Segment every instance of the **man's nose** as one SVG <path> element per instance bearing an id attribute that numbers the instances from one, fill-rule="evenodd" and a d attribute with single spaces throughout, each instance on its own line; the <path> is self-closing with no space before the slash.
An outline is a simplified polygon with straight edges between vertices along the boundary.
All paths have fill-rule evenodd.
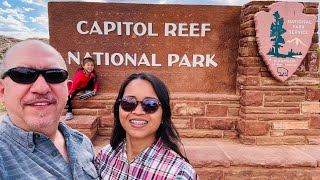
<path id="1" fill-rule="evenodd" d="M 31 92 L 41 94 L 46 94 L 50 91 L 50 87 L 48 83 L 46 82 L 45 78 L 41 75 L 39 75 L 39 76 L 35 82 L 31 84 L 33 85 L 31 86 L 30 90 Z"/>

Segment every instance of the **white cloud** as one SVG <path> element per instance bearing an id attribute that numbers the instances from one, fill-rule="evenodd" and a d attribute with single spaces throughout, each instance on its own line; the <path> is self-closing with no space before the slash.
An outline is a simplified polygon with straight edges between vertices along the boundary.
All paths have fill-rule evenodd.
<path id="1" fill-rule="evenodd" d="M 2 4 L 7 7 L 11 8 L 11 5 L 6 1 L 5 0 Z"/>
<path id="2" fill-rule="evenodd" d="M 29 28 L 25 26 L 23 22 L 16 19 L 11 15 L 8 15 L 7 18 L 5 18 L 1 16 L 0 17 L 0 30 L 4 30 L 5 29 L 7 31 L 30 31 L 30 29 Z"/>
<path id="3" fill-rule="evenodd" d="M 29 4 L 33 4 L 39 6 L 47 7 L 47 4 L 48 0 L 23 0 L 21 1 Z"/>
<path id="4" fill-rule="evenodd" d="M 1 8 L 0 9 L 0 14 L 7 14 L 8 16 L 10 15 L 14 17 L 16 17 L 20 20 L 24 20 L 25 19 L 25 15 L 21 13 L 21 10 L 17 9 L 5 9 L 5 10 Z"/>
<path id="5" fill-rule="evenodd" d="M 36 9 L 30 8 L 22 7 L 24 11 L 28 12 L 31 11 L 35 10 Z"/>
<path id="6" fill-rule="evenodd" d="M 41 25 L 43 28 L 48 29 L 48 17 L 45 15 L 40 15 L 42 16 L 34 17 L 30 17 L 31 22 Z"/>

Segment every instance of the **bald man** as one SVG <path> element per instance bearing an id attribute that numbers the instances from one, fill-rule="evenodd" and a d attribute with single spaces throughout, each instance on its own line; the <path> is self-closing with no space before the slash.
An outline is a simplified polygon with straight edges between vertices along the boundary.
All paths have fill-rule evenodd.
<path id="1" fill-rule="evenodd" d="M 68 95 L 67 82 L 68 75 L 65 63 L 62 57 L 54 48 L 49 45 L 37 40 L 27 40 L 16 44 L 7 51 L 0 66 L 0 99 L 5 105 L 7 112 L 0 124 L 0 179 L 99 179 L 94 164 L 94 151 L 90 140 L 83 134 L 70 128 L 59 120 L 66 103 Z"/>

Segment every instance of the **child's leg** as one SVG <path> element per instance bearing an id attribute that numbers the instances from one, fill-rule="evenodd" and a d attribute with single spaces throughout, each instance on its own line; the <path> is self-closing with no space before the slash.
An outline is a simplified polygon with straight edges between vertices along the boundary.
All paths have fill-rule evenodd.
<path id="1" fill-rule="evenodd" d="M 95 78 L 91 78 L 88 83 L 84 89 L 89 90 L 91 90 L 91 92 L 94 88 Z"/>
<path id="2" fill-rule="evenodd" d="M 76 96 L 76 94 L 80 92 L 81 90 L 80 89 L 76 89 L 71 96 L 72 97 L 68 96 L 68 100 L 66 106 L 67 112 L 72 112 L 72 106 L 71 99 Z"/>

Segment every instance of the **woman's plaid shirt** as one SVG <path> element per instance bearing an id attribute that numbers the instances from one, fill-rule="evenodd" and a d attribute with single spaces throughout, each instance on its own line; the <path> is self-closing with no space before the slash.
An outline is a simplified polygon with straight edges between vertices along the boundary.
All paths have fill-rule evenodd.
<path id="1" fill-rule="evenodd" d="M 98 172 L 101 176 L 101 178 L 106 179 L 118 180 L 118 179 L 141 180 L 146 180 L 155 179 L 159 180 L 166 179 L 186 179 L 195 180 L 199 179 L 197 174 L 190 164 L 189 164 L 181 157 L 171 149 L 166 147 L 162 141 L 160 137 L 158 140 L 146 149 L 133 159 L 130 163 L 127 160 L 126 149 L 126 142 L 124 141 L 120 143 L 118 147 L 114 150 L 112 150 L 112 146 L 108 145 L 102 150 L 98 154 L 96 160 Z"/>

